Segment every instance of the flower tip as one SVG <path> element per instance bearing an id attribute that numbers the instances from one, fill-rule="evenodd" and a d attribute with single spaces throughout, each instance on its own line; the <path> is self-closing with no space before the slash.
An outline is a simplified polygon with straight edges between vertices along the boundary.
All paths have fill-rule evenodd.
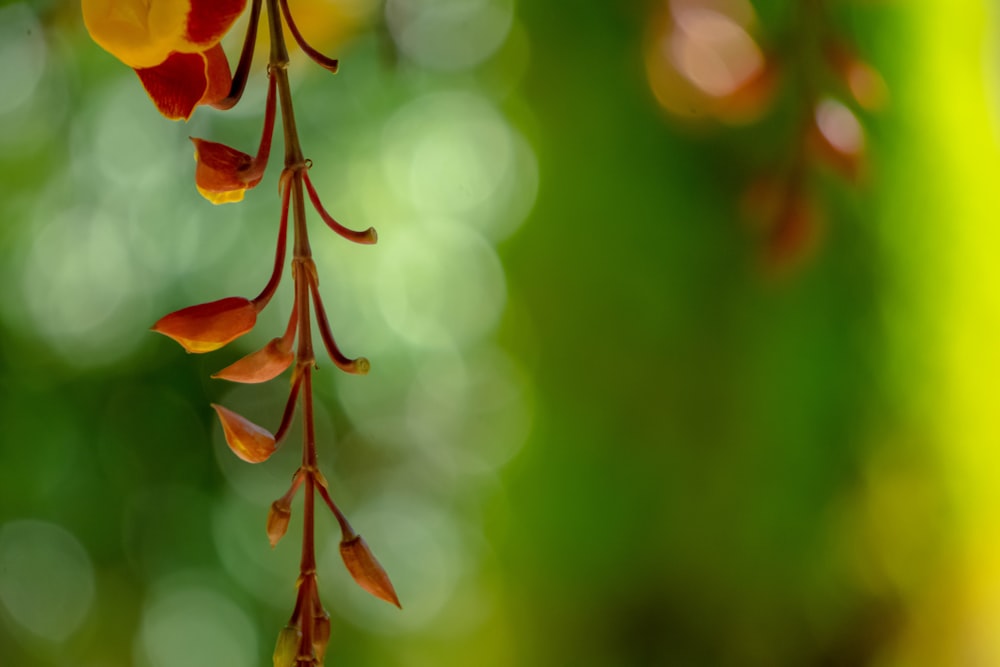
<path id="1" fill-rule="evenodd" d="M 365 357 L 359 357 L 353 361 L 353 367 L 352 372 L 357 375 L 366 375 L 369 373 L 371 365 L 369 360 Z"/>
<path id="2" fill-rule="evenodd" d="M 369 227 L 363 234 L 365 239 L 364 243 L 372 245 L 376 244 L 378 240 L 377 232 L 374 227 Z"/>

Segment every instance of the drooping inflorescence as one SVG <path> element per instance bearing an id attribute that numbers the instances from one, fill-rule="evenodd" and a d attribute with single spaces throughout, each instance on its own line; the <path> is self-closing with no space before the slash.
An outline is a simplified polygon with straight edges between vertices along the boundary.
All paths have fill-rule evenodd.
<path id="1" fill-rule="evenodd" d="M 266 521 L 266 537 L 274 547 L 285 533 L 291 517 L 292 499 L 303 488 L 303 541 L 296 601 L 288 624 L 279 634 L 274 655 L 275 667 L 322 665 L 330 632 L 330 620 L 318 596 L 314 528 L 316 495 L 331 510 L 341 529 L 341 554 L 346 568 L 360 586 L 378 598 L 400 606 L 389 577 L 331 497 L 326 479 L 318 468 L 314 421 L 312 378 L 315 365 L 312 326 L 313 315 L 322 343 L 335 365 L 346 373 L 367 374 L 370 365 L 366 357 L 347 358 L 336 344 L 322 302 L 317 271 L 310 248 L 305 215 L 307 198 L 326 225 L 345 239 L 361 244 L 373 244 L 378 240 L 373 228 L 358 232 L 342 226 L 324 208 L 308 174 L 312 162 L 304 158 L 297 133 L 287 71 L 286 28 L 306 55 L 328 71 L 336 72 L 338 64 L 309 45 L 298 30 L 286 0 L 252 0 L 242 52 L 234 73 L 219 42 L 248 7 L 247 0 L 82 0 L 85 24 L 96 43 L 133 69 L 158 110 L 169 119 L 188 119 L 200 104 L 228 110 L 240 100 L 248 78 L 262 10 L 265 4 L 271 44 L 262 136 L 255 156 L 214 141 L 192 137 L 196 158 L 195 183 L 199 192 L 213 204 L 237 202 L 261 182 L 270 154 L 274 125 L 280 107 L 284 140 L 284 167 L 278 181 L 280 208 L 274 263 L 269 280 L 255 298 L 231 296 L 171 312 L 153 325 L 153 330 L 176 340 L 188 353 L 205 353 L 218 349 L 254 329 L 258 314 L 267 307 L 280 284 L 286 263 L 290 217 L 293 234 L 291 268 L 295 296 L 285 331 L 258 350 L 215 373 L 213 377 L 239 383 L 266 383 L 291 369 L 289 396 L 281 420 L 274 433 L 222 405 L 213 405 L 231 451 L 250 464 L 264 462 L 281 446 L 298 409 L 303 425 L 302 461 L 286 494 L 273 502 Z"/>

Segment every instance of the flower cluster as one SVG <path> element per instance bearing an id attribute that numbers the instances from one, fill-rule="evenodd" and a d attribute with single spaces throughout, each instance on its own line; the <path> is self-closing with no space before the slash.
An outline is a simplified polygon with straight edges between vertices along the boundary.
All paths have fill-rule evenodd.
<path id="1" fill-rule="evenodd" d="M 252 0 L 242 52 L 234 74 L 219 42 L 247 8 L 247 0 L 82 0 L 83 15 L 88 30 L 99 45 L 134 70 L 158 110 L 170 119 L 188 119 L 199 104 L 228 110 L 240 100 L 250 69 L 262 7 L 266 3 L 271 42 L 263 132 L 255 156 L 220 143 L 192 137 L 196 156 L 195 184 L 201 195 L 216 204 L 240 201 L 262 179 L 269 156 L 279 100 L 285 146 L 284 168 L 279 179 L 280 212 L 274 263 L 268 282 L 255 298 L 231 296 L 166 314 L 152 328 L 178 342 L 189 354 L 215 351 L 251 331 L 280 285 L 286 260 L 290 216 L 294 239 L 291 264 L 295 298 L 284 333 L 254 352 L 217 372 L 213 377 L 239 383 L 265 383 L 291 369 L 290 390 L 281 421 L 273 433 L 222 405 L 213 405 L 231 451 L 250 464 L 264 462 L 281 446 L 299 406 L 303 424 L 303 456 L 286 494 L 272 503 L 265 528 L 272 547 L 283 537 L 290 520 L 293 497 L 304 488 L 302 553 L 295 606 L 288 625 L 279 634 L 274 657 L 276 667 L 322 665 L 330 632 L 329 616 L 320 602 L 317 581 L 314 531 L 315 495 L 331 510 L 341 529 L 341 554 L 346 567 L 358 584 L 377 597 L 400 606 L 393 585 L 363 539 L 356 533 L 331 497 L 327 481 L 318 468 L 313 411 L 312 375 L 315 364 L 312 334 L 313 316 L 325 349 L 336 366 L 349 373 L 367 374 L 369 360 L 344 356 L 334 340 L 320 294 L 317 269 L 311 255 L 305 216 L 307 198 L 326 225 L 340 236 L 363 245 L 378 241 L 373 228 L 357 232 L 341 225 L 324 208 L 308 173 L 312 163 L 303 157 L 295 124 L 287 72 L 288 56 L 284 34 L 286 27 L 305 54 L 326 69 L 336 72 L 338 62 L 319 53 L 304 40 L 294 22 L 286 0 Z"/>

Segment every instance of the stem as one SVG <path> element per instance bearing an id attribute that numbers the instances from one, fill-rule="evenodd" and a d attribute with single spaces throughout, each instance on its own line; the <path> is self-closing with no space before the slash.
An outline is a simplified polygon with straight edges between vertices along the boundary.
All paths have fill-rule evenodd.
<path id="1" fill-rule="evenodd" d="M 224 110 L 232 108 L 239 102 L 245 89 L 253 57 L 257 34 L 261 5 L 261 0 L 253 0 L 249 16 L 249 21 L 239 61 L 233 77 L 230 91 L 227 97 L 212 105 L 216 108 Z"/>
<path id="2" fill-rule="evenodd" d="M 317 461 L 313 405 L 312 374 L 315 362 L 312 345 L 310 287 L 315 281 L 315 267 L 311 254 L 306 225 L 304 192 L 302 178 L 306 164 L 303 157 L 296 126 L 287 70 L 289 60 L 281 18 L 279 0 L 266 0 L 271 40 L 269 68 L 276 84 L 281 111 L 285 150 L 284 171 L 290 175 L 283 197 L 291 197 L 294 237 L 292 268 L 294 283 L 294 301 L 298 318 L 295 372 L 301 374 L 299 380 L 304 432 L 302 464 L 305 485 L 303 519 L 303 535 L 301 553 L 298 596 L 293 621 L 298 620 L 301 632 L 297 663 L 301 667 L 317 665 L 317 658 L 313 647 L 315 608 L 320 606 L 316 582 L 315 535 L 315 500 Z"/>

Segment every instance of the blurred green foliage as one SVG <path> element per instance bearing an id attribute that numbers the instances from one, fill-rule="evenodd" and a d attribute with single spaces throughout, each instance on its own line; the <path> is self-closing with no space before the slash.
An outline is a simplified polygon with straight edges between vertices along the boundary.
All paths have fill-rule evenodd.
<path id="1" fill-rule="evenodd" d="M 448 2 L 329 2 L 359 18 L 357 34 L 325 45 L 342 59 L 338 76 L 293 66 L 301 135 L 326 207 L 346 225 L 379 228 L 379 246 L 359 249 L 322 236 L 315 247 L 337 341 L 374 362 L 366 379 L 319 373 L 321 462 L 340 502 L 394 578 L 405 611 L 388 610 L 352 587 L 332 548 L 321 553 L 320 575 L 335 623 L 327 664 L 621 667 L 995 664 L 1000 652 L 988 629 L 997 623 L 992 450 L 997 448 L 995 322 L 1000 320 L 995 197 L 984 194 L 998 171 L 994 108 L 984 81 L 985 11 L 978 2 L 943 10 L 932 3 L 830 2 L 833 28 L 883 73 L 892 101 L 880 114 L 861 114 L 871 178 L 858 186 L 821 169 L 809 173 L 826 222 L 818 249 L 801 265 L 776 277 L 762 270 L 763 240 L 745 224 L 740 197 L 789 143 L 796 92 L 780 92 L 764 120 L 745 126 L 684 122 L 658 106 L 643 66 L 660 3 Z M 201 109 L 187 126 L 158 118 L 132 74 L 89 41 L 74 4 L 37 1 L 0 6 L 0 90 L 0 256 L 0 665 L 161 666 L 269 664 L 273 641 L 291 611 L 297 562 L 295 527 L 274 552 L 268 548 L 263 519 L 296 465 L 294 445 L 258 468 L 231 459 L 207 404 L 220 398 L 265 424 L 276 420 L 284 403 L 282 385 L 231 389 L 208 375 L 279 332 L 290 300 L 280 294 L 249 342 L 215 354 L 191 357 L 145 329 L 162 314 L 191 303 L 255 291 L 266 278 L 277 215 L 276 164 L 243 204 L 214 208 L 194 192 L 188 134 L 251 147 L 259 131 L 263 73 L 258 69 L 243 103 L 228 115 Z M 754 2 L 761 40 L 789 34 L 794 1 Z"/>

